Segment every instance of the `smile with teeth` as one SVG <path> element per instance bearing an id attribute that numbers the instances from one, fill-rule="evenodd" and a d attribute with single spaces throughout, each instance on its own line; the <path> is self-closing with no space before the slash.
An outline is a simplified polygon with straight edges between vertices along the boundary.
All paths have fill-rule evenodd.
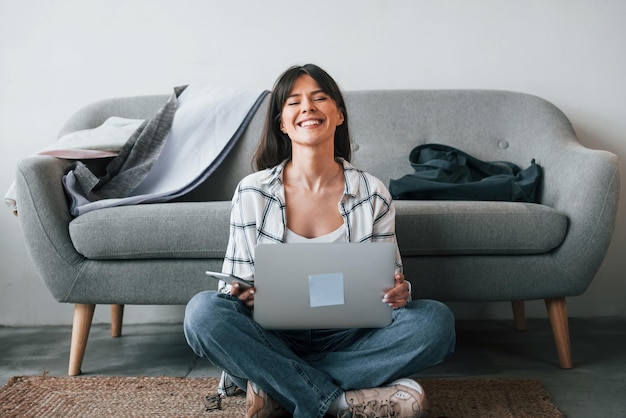
<path id="1" fill-rule="evenodd" d="M 323 122 L 320 120 L 306 120 L 298 124 L 301 127 L 307 127 L 312 126 L 319 125 Z"/>

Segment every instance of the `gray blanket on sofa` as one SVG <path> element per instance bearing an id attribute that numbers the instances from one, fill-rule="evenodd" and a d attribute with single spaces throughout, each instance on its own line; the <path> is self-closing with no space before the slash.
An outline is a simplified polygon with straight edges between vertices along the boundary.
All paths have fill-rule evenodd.
<path id="1" fill-rule="evenodd" d="M 119 153 L 108 165 L 104 175 L 98 176 L 83 162 L 77 161 L 63 178 L 63 185 L 71 201 L 70 211 L 74 217 L 92 210 L 108 207 L 141 203 L 168 201 L 187 193 L 205 180 L 220 164 L 235 144 L 268 92 L 259 90 L 240 90 L 216 85 L 191 85 L 174 89 L 174 93 L 154 117 L 144 122 L 129 139 Z"/>

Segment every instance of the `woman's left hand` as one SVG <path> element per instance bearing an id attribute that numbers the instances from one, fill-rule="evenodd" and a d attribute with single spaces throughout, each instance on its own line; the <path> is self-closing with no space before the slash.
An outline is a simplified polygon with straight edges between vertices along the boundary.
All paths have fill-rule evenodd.
<path id="1" fill-rule="evenodd" d="M 383 302 L 388 304 L 395 309 L 404 307 L 409 302 L 410 298 L 410 286 L 408 282 L 404 279 L 403 273 L 395 273 L 395 282 L 394 287 L 388 290 L 385 294 L 383 298 Z"/>

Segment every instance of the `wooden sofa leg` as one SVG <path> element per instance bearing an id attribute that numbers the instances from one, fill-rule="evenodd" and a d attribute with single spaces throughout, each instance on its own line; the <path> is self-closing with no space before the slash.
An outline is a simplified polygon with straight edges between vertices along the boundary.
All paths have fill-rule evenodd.
<path id="1" fill-rule="evenodd" d="M 124 308 L 124 304 L 112 304 L 111 307 L 111 333 L 112 337 L 116 338 L 121 336 Z"/>
<path id="2" fill-rule="evenodd" d="M 519 331 L 523 331 L 526 329 L 525 314 L 525 303 L 522 299 L 522 301 L 512 301 L 512 306 L 515 324 L 516 329 Z"/>
<path id="3" fill-rule="evenodd" d="M 562 298 L 553 298 L 545 299 L 547 310 L 553 333 L 559 359 L 561 368 L 566 369 L 570 369 L 573 367 L 572 362 L 568 321 L 566 302 L 566 300 L 563 296 Z"/>
<path id="4" fill-rule="evenodd" d="M 95 309 L 96 304 L 75 304 L 71 341 L 69 365 L 68 375 L 73 376 L 81 374 L 81 367 L 89 334 Z"/>

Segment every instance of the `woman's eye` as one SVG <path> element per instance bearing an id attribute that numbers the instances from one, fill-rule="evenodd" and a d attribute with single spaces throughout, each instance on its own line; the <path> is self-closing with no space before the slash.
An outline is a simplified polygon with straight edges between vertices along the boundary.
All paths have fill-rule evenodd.
<path id="1" fill-rule="evenodd" d="M 324 101 L 328 99 L 328 97 L 324 96 L 318 96 L 312 98 L 312 101 Z M 288 101 L 286 104 L 286 106 L 294 106 L 299 105 L 302 103 L 299 101 Z"/>

